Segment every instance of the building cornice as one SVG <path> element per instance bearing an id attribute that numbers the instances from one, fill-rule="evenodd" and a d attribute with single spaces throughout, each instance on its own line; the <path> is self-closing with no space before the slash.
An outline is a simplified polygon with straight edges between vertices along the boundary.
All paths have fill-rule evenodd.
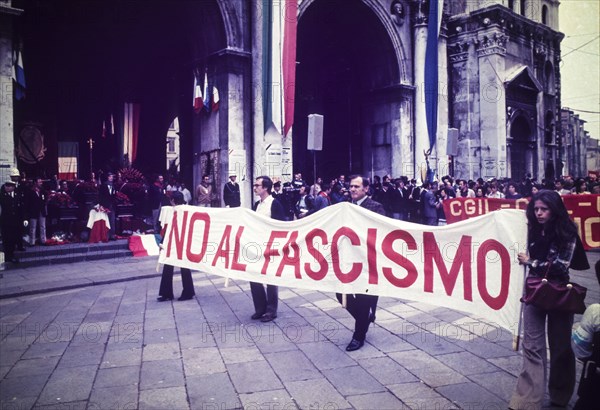
<path id="1" fill-rule="evenodd" d="M 450 39 L 469 33 L 475 33 L 495 27 L 501 30 L 511 38 L 523 37 L 527 39 L 532 39 L 537 42 L 551 44 L 557 48 L 564 37 L 563 33 L 554 30 L 548 26 L 534 21 L 518 14 L 514 12 L 502 5 L 495 4 L 488 7 L 476 10 L 468 14 L 463 14 L 450 17 L 448 21 L 448 35 Z"/>
<path id="2" fill-rule="evenodd" d="M 0 14 L 15 16 L 19 16 L 25 11 L 22 9 L 20 9 L 12 7 L 2 3 L 0 3 Z"/>

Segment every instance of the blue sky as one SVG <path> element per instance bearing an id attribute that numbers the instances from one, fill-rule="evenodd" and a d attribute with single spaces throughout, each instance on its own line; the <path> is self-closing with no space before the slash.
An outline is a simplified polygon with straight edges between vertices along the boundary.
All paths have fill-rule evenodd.
<path id="1" fill-rule="evenodd" d="M 562 106 L 574 109 L 583 119 L 589 122 L 584 126 L 593 138 L 600 139 L 600 0 L 562 0 L 559 7 L 559 29 L 566 35 L 561 45 L 562 57 L 561 69 L 562 89 Z M 590 111 L 589 113 L 575 110 L 583 110 Z"/>

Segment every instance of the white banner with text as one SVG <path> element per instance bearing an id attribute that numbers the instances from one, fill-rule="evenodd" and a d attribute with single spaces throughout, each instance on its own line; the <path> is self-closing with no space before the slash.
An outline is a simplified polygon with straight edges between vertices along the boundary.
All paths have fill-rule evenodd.
<path id="1" fill-rule="evenodd" d="M 501 210 L 450 225 L 439 227 L 420 225 L 388 218 L 348 203 L 341 203 L 324 209 L 308 217 L 292 222 L 284 222 L 270 219 L 244 208 L 203 208 L 184 205 L 162 210 L 161 219 L 167 226 L 159 262 L 231 278 L 283 286 L 349 294 L 360 293 L 399 298 L 454 309 L 484 318 L 516 333 L 523 285 L 524 269 L 517 262 L 517 252 L 525 250 L 527 233 L 525 212 L 518 210 Z"/>

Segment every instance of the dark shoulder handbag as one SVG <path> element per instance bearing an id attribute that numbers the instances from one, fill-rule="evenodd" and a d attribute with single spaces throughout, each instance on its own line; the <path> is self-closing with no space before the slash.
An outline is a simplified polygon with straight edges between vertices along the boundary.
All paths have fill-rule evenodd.
<path id="1" fill-rule="evenodd" d="M 580 314 L 584 313 L 586 307 L 584 303 L 587 291 L 587 288 L 575 283 L 559 283 L 550 281 L 547 277 L 550 269 L 550 263 L 543 277 L 527 276 L 525 284 L 525 291 L 524 296 L 519 300 L 528 305 L 533 305 L 541 309 L 552 311 L 559 311 Z"/>

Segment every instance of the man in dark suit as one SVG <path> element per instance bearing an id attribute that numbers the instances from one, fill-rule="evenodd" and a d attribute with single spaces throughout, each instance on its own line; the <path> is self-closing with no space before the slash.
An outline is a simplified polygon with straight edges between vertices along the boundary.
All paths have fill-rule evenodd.
<path id="1" fill-rule="evenodd" d="M 431 226 L 437 226 L 438 222 L 437 207 L 437 199 L 435 193 L 432 189 L 432 184 L 427 181 L 423 183 L 421 194 L 421 200 L 423 220 L 423 224 Z"/>
<path id="2" fill-rule="evenodd" d="M 164 264 L 159 290 L 159 295 L 157 299 L 158 302 L 170 301 L 174 299 L 173 282 L 174 265 Z M 183 301 L 192 299 L 195 295 L 194 286 L 190 268 L 180 267 L 181 273 L 183 289 L 181 295 L 178 299 L 178 301 Z M 170 205 L 175 206 L 185 204 L 184 195 L 178 191 L 173 191 L 171 194 Z"/>
<path id="3" fill-rule="evenodd" d="M 47 214 L 46 193 L 43 188 L 43 179 L 38 177 L 34 180 L 34 184 L 31 190 L 26 194 L 25 201 L 25 209 L 29 223 L 30 245 L 35 245 L 37 228 L 39 225 L 40 244 L 45 246 L 46 238 L 46 218 Z"/>
<path id="4" fill-rule="evenodd" d="M 268 322 L 273 320 L 277 317 L 278 297 L 278 287 L 274 285 L 266 285 L 266 289 L 262 283 L 250 282 L 251 292 L 255 309 L 255 313 L 250 318 L 256 320 L 260 319 L 263 322 Z M 279 201 L 275 200 L 271 193 L 273 182 L 268 176 L 258 176 L 253 186 L 254 192 L 260 199 L 255 204 L 254 209 L 256 212 L 271 218 L 283 221 L 286 220 L 285 210 Z"/>
<path id="5" fill-rule="evenodd" d="M 3 249 L 5 256 L 5 261 L 14 263 L 18 262 L 14 255 L 15 248 L 17 247 L 21 236 L 21 229 L 23 224 L 23 220 L 20 200 L 16 192 L 16 183 L 10 180 L 5 182 L 0 191 L 0 206 L 1 210 L 0 219 L 0 230 L 3 240 Z"/>
<path id="6" fill-rule="evenodd" d="M 237 175 L 230 175 L 229 177 L 230 181 L 225 184 L 223 190 L 223 199 L 226 206 L 231 208 L 235 207 L 239 207 L 241 205 L 240 188 L 239 184 L 236 181 Z"/>
<path id="7" fill-rule="evenodd" d="M 346 307 L 349 312 L 355 319 L 355 328 L 352 339 L 346 348 L 347 351 L 352 351 L 360 349 L 364 344 L 369 325 L 370 323 L 375 321 L 375 313 L 378 300 L 378 296 L 362 294 L 355 294 L 353 295 L 347 295 Z M 366 195 L 369 190 L 369 183 L 368 179 L 359 175 L 354 175 L 350 177 L 350 193 L 352 202 L 366 209 L 384 216 L 386 215 L 384 207 L 379 203 L 373 200 Z M 342 304 L 342 294 L 336 294 L 338 301 Z"/>
<path id="8" fill-rule="evenodd" d="M 116 222 L 116 191 L 113 184 L 114 180 L 114 175 L 112 172 L 108 172 L 106 176 L 106 181 L 99 186 L 98 190 L 99 200 L 99 204 L 108 211 L 108 215 L 110 226 L 108 236 L 110 240 L 115 240 Z"/>

